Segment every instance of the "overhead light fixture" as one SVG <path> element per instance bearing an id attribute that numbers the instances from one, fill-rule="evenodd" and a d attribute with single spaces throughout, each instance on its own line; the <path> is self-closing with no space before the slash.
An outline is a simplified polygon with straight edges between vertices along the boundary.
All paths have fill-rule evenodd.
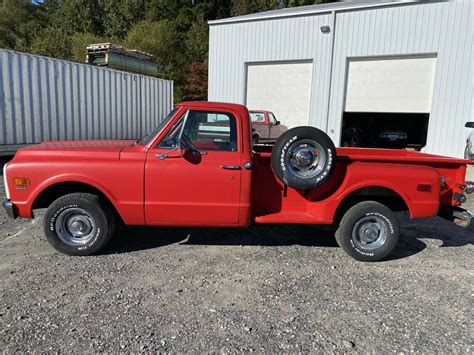
<path id="1" fill-rule="evenodd" d="M 331 32 L 331 30 L 330 26 L 321 26 L 321 28 L 320 28 L 322 33 L 327 34 Z"/>

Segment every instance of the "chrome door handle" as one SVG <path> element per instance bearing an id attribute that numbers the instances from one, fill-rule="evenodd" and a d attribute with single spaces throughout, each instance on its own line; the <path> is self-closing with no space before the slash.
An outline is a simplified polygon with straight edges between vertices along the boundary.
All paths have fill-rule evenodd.
<path id="1" fill-rule="evenodd" d="M 169 156 L 165 153 L 161 154 L 159 153 L 154 155 L 156 156 L 155 157 L 161 160 L 165 159 Z"/>
<path id="2" fill-rule="evenodd" d="M 221 166 L 222 169 L 229 170 L 241 170 L 241 167 L 238 165 L 224 165 L 226 166 Z"/>

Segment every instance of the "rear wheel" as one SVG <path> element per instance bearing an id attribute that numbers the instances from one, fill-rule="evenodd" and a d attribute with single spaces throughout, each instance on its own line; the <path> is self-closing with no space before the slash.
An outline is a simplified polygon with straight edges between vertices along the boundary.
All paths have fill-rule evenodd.
<path id="1" fill-rule="evenodd" d="M 371 201 L 366 201 L 357 204 L 348 210 L 343 217 L 338 228 L 335 235 L 337 242 L 342 249 L 356 260 L 372 262 L 381 260 L 387 257 L 393 250 L 398 242 L 399 232 L 398 222 L 394 213 L 387 207 L 377 202 Z"/>
<path id="2" fill-rule="evenodd" d="M 307 190 L 318 186 L 324 183 L 329 177 L 335 168 L 336 154 L 336 149 L 330 137 L 322 131 L 313 127 L 297 127 L 287 131 L 280 136 L 273 147 L 272 154 L 272 166 L 273 170 L 280 180 L 289 186 L 298 189 Z"/>
<path id="3" fill-rule="evenodd" d="M 44 219 L 44 231 L 47 239 L 54 248 L 62 253 L 69 255 L 91 255 L 99 252 L 108 242 L 114 233 L 115 227 L 115 217 L 109 205 L 98 196 L 86 193 L 73 193 L 61 197 L 54 201 L 47 210 Z"/>

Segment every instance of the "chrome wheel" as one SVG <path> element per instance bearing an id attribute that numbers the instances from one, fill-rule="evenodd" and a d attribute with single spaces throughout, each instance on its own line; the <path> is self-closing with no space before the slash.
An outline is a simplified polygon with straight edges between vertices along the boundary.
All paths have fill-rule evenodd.
<path id="1" fill-rule="evenodd" d="M 84 245 L 91 241 L 96 233 L 97 227 L 95 220 L 87 211 L 81 208 L 73 207 L 75 208 L 69 208 L 61 212 L 55 222 L 55 227 L 57 234 L 62 241 L 67 244 L 73 246 L 79 246 Z"/>
<path id="2" fill-rule="evenodd" d="M 387 239 L 388 235 L 388 228 L 386 223 L 381 217 L 377 216 L 367 216 L 360 219 L 355 225 L 352 232 L 352 239 L 354 243 L 358 248 L 366 250 L 374 250 L 379 248 L 384 245 Z"/>
<path id="3" fill-rule="evenodd" d="M 326 152 L 320 144 L 312 140 L 301 140 L 294 143 L 289 147 L 286 159 L 286 166 L 288 166 L 291 173 L 297 177 L 305 179 L 312 178 L 318 175 L 324 168 L 327 158 Z"/>

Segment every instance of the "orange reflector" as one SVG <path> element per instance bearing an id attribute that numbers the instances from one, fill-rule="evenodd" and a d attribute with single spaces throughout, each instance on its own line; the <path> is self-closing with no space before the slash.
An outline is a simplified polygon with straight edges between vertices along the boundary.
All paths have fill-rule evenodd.
<path id="1" fill-rule="evenodd" d="M 20 186 L 29 186 L 30 182 L 31 181 L 27 178 L 15 178 L 14 181 L 15 186 L 19 187 Z"/>
<path id="2" fill-rule="evenodd" d="M 432 186 L 429 184 L 420 184 L 417 186 L 417 190 L 421 192 L 431 192 L 432 190 Z"/>

